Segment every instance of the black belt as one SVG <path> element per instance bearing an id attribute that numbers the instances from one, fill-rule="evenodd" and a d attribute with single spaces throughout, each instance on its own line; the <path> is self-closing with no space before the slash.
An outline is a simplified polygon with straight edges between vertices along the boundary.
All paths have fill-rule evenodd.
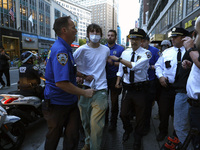
<path id="1" fill-rule="evenodd" d="M 200 100 L 192 99 L 193 98 L 188 98 L 187 102 L 192 106 L 195 107 L 200 107 Z"/>
<path id="2" fill-rule="evenodd" d="M 131 84 L 123 83 L 125 82 L 122 83 L 124 87 L 128 89 L 141 90 L 148 86 L 149 81 L 145 81 L 143 82 L 139 82 Z"/>

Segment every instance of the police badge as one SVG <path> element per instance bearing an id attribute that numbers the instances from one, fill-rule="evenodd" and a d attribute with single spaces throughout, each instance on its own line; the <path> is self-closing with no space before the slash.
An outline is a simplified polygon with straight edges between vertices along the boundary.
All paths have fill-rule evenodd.
<path id="1" fill-rule="evenodd" d="M 57 55 L 57 59 L 59 63 L 63 66 L 67 63 L 68 59 L 68 55 L 65 53 L 60 53 L 58 54 Z"/>
<path id="2" fill-rule="evenodd" d="M 117 53 L 117 51 L 113 51 L 113 55 L 116 55 Z"/>
<path id="3" fill-rule="evenodd" d="M 152 56 L 151 52 L 147 52 L 145 53 L 147 56 L 147 58 L 151 58 Z"/>
<path id="4" fill-rule="evenodd" d="M 137 62 L 140 58 L 141 60 L 141 56 L 137 56 L 137 60 L 136 60 Z"/>

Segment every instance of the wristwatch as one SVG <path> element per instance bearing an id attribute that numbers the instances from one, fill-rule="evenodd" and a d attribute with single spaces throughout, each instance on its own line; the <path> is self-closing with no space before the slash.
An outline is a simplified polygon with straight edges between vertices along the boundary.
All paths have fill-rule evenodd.
<path id="1" fill-rule="evenodd" d="M 121 57 L 116 61 L 119 62 L 120 62 L 122 58 Z"/>
<path id="2" fill-rule="evenodd" d="M 188 51 L 189 54 L 191 51 L 196 51 L 196 49 L 192 48 L 191 47 Z"/>

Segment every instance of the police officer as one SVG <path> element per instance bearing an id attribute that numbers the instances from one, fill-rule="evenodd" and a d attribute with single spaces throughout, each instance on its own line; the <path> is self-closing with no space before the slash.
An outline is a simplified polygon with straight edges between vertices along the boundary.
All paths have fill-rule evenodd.
<path id="1" fill-rule="evenodd" d="M 25 52 L 21 54 L 21 59 L 23 64 L 20 66 L 19 71 L 19 86 L 20 92 L 22 95 L 29 96 L 37 96 L 43 99 L 43 89 L 40 85 L 41 82 L 40 78 L 44 79 L 43 77 L 43 73 L 40 71 L 39 71 L 38 67 L 33 64 L 33 61 L 35 56 L 32 52 L 28 51 Z"/>
<path id="2" fill-rule="evenodd" d="M 45 100 L 43 104 L 43 110 L 44 118 L 46 119 L 48 127 L 48 132 L 46 136 L 45 146 L 45 150 L 55 150 L 58 144 L 60 138 L 64 128 L 64 135 L 63 150 L 72 150 L 77 149 L 79 139 L 79 135 L 80 113 L 77 104 L 78 99 L 77 95 L 82 95 L 88 97 L 92 97 L 94 91 L 91 89 L 84 90 L 77 87 L 76 84 L 76 69 L 72 53 L 72 50 L 70 46 L 75 39 L 77 31 L 74 23 L 68 15 L 64 17 L 60 17 L 55 20 L 53 28 L 55 32 L 58 36 L 58 38 L 55 42 L 51 48 L 51 52 L 49 54 L 47 63 L 46 68 L 45 76 L 46 82 L 45 90 L 44 92 Z"/>
<path id="3" fill-rule="evenodd" d="M 184 60 L 182 64 L 185 69 L 187 69 L 192 66 L 190 74 L 187 81 L 187 87 L 186 85 L 187 92 L 188 98 L 189 96 L 188 102 L 189 102 L 191 106 L 190 113 L 190 124 L 192 129 L 195 128 L 199 131 L 197 133 L 198 135 L 193 138 L 193 142 L 194 150 L 199 150 L 200 148 L 200 82 L 199 78 L 200 70 L 200 17 L 198 17 L 195 23 L 195 33 L 194 38 L 195 38 L 194 42 L 193 39 L 189 37 L 186 37 L 182 40 L 184 40 L 184 45 L 191 58 L 193 62 L 193 66 L 192 63 L 188 60 Z"/>
<path id="4" fill-rule="evenodd" d="M 110 123 L 108 129 L 110 131 L 112 131 L 116 129 L 118 115 L 119 107 L 118 101 L 118 97 L 120 94 L 122 89 L 120 88 L 115 88 L 115 85 L 117 78 L 116 74 L 118 70 L 119 62 L 112 61 L 110 65 L 110 63 L 107 63 L 106 68 L 106 72 L 108 88 L 108 91 L 110 91 L 111 103 L 111 114 Z M 115 43 L 117 38 L 117 32 L 114 30 L 109 30 L 108 32 L 107 39 L 108 43 L 106 45 L 110 50 L 110 55 L 114 55 L 118 57 L 120 57 L 124 49 L 123 47 Z M 108 117 L 109 108 L 107 111 L 106 117 Z"/>
<path id="5" fill-rule="evenodd" d="M 167 136 L 168 132 L 169 115 L 173 116 L 174 103 L 175 97 L 175 90 L 173 86 L 178 71 L 181 66 L 181 62 L 182 58 L 186 51 L 183 45 L 183 43 L 182 39 L 189 34 L 188 31 L 182 28 L 173 28 L 171 34 L 171 38 L 173 46 L 173 47 L 169 48 L 164 51 L 163 51 L 161 56 L 158 60 L 155 65 L 156 70 L 156 74 L 158 78 L 161 85 L 161 92 L 159 100 L 159 114 L 160 116 L 159 133 L 156 137 L 157 141 L 162 141 Z"/>
<path id="6" fill-rule="evenodd" d="M 151 57 L 151 52 L 141 47 L 141 44 L 146 36 L 146 34 L 143 29 L 137 28 L 133 28 L 135 29 L 131 29 L 128 36 L 131 42 L 131 48 L 128 49 L 123 52 L 120 58 L 119 58 L 115 56 L 110 56 L 113 60 L 118 61 L 120 62 L 119 67 L 119 69 L 117 73 L 118 79 L 117 77 L 116 87 L 117 87 L 121 86 L 119 84 L 120 78 L 123 78 L 123 88 L 125 87 L 127 90 L 125 94 L 124 98 L 122 102 L 120 117 L 121 117 L 123 123 L 123 127 L 125 131 L 123 135 L 123 141 L 124 141 L 128 140 L 129 136 L 129 135 L 133 129 L 131 123 L 130 124 L 129 114 L 133 107 L 134 108 L 136 115 L 136 122 L 134 138 L 134 142 L 133 146 L 134 150 L 139 150 L 141 147 L 141 141 L 143 134 L 144 136 L 145 117 L 146 99 L 146 95 L 148 84 L 148 73 L 147 73 L 149 66 L 149 61 Z"/>
<path id="7" fill-rule="evenodd" d="M 152 55 L 152 56 L 149 62 L 150 68 L 149 66 L 148 72 L 149 80 L 149 84 L 148 95 L 146 101 L 147 99 L 146 105 L 147 103 L 146 110 L 146 119 L 144 134 L 148 134 L 148 133 L 150 130 L 150 122 L 152 107 L 153 101 L 155 100 L 156 96 L 156 85 L 158 81 L 156 80 L 158 80 L 155 74 L 155 68 L 154 66 L 159 57 L 159 55 L 160 53 L 158 48 L 149 45 L 150 41 L 150 39 L 148 35 L 147 35 L 144 40 L 144 41 L 141 46 L 146 49 L 150 51 Z"/>

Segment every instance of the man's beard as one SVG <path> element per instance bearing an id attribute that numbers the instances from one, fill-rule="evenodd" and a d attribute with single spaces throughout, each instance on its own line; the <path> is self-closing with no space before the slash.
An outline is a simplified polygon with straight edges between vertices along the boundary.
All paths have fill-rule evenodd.
<path id="1" fill-rule="evenodd" d="M 110 45 L 115 43 L 115 41 L 112 41 L 108 40 L 108 44 L 110 44 Z"/>

